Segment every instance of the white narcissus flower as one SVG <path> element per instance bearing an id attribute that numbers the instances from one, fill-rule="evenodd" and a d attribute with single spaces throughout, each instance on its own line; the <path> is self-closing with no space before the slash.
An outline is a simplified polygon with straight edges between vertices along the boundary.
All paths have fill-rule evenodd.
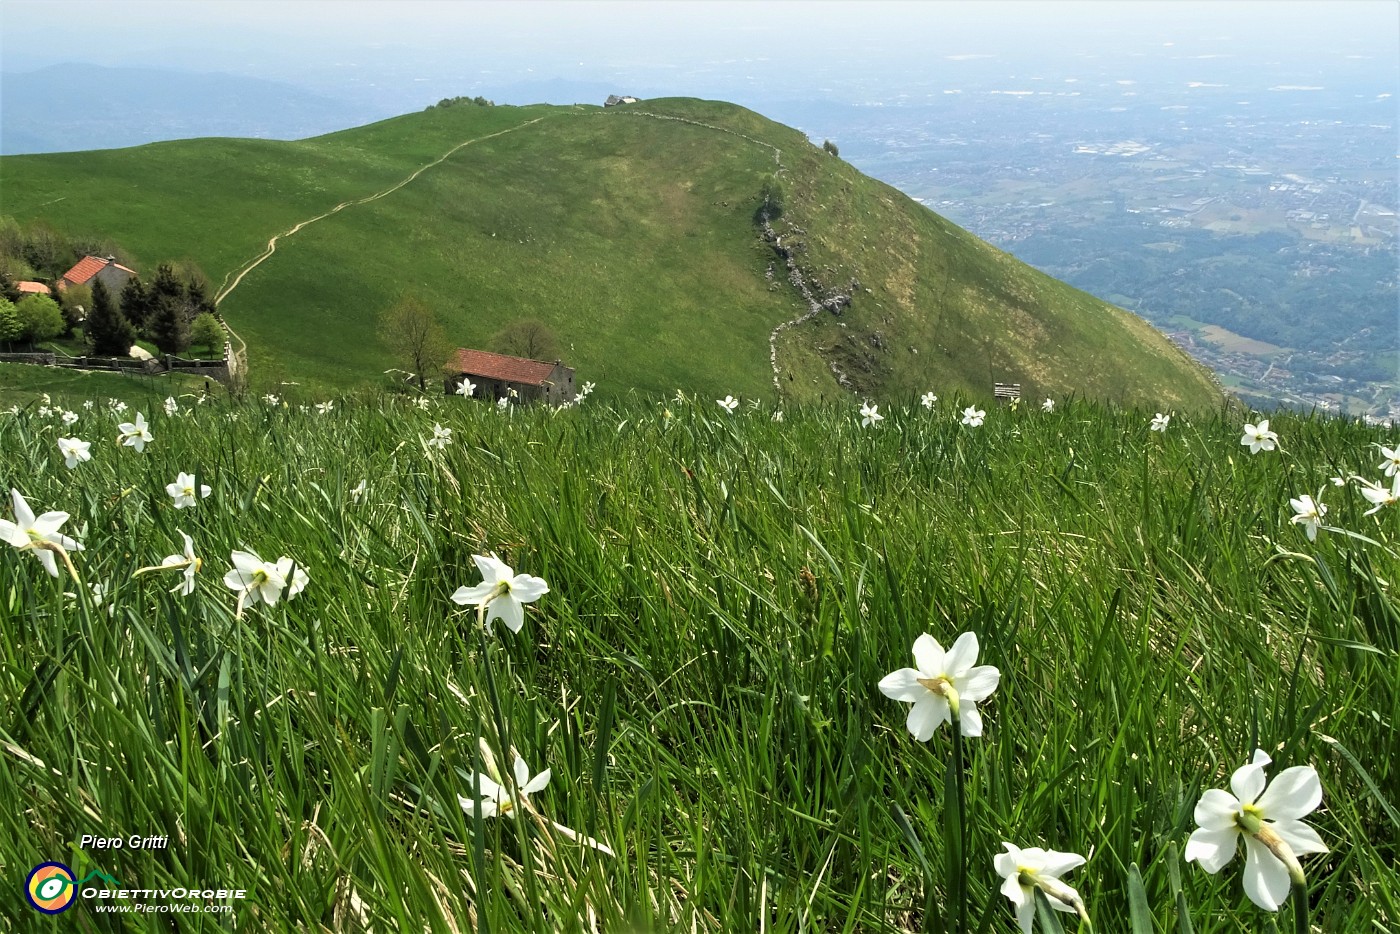
<path id="1" fill-rule="evenodd" d="M 323 415 L 328 414 L 334 409 L 334 402 L 329 400 L 324 402 L 318 403 L 315 406 L 317 413 Z"/>
<path id="2" fill-rule="evenodd" d="M 1000 891 L 1012 901 L 1023 934 L 1030 934 L 1035 913 L 1034 889 L 1038 888 L 1046 894 L 1051 907 L 1060 911 L 1079 914 L 1082 919 L 1087 920 L 1087 913 L 1081 898 L 1075 889 L 1060 880 L 1060 876 L 1086 863 L 1082 856 L 1034 847 L 1023 849 L 1004 841 L 1005 853 L 997 854 L 994 859 L 995 869 L 1005 879 Z"/>
<path id="3" fill-rule="evenodd" d="M 1054 411 L 1055 407 L 1055 401 L 1051 398 L 1046 398 L 1041 405 L 1042 411 L 1049 413 Z"/>
<path id="4" fill-rule="evenodd" d="M 0 538 L 19 550 L 31 549 L 51 577 L 59 577 L 55 554 L 60 555 L 76 581 L 77 575 L 66 552 L 83 550 L 83 546 L 65 535 L 60 534 L 58 530 L 69 518 L 69 513 L 58 511 L 49 511 L 37 517 L 19 492 L 11 489 L 15 521 L 0 519 Z"/>
<path id="5" fill-rule="evenodd" d="M 782 423 L 784 420 L 784 413 L 780 410 L 775 410 L 771 417 L 772 422 Z"/>
<path id="6" fill-rule="evenodd" d="M 207 498 L 212 493 L 211 486 L 200 484 L 197 494 L 195 489 L 196 475 L 180 472 L 175 482 L 166 485 L 166 491 L 172 497 L 176 509 L 196 506 L 199 498 Z"/>
<path id="7" fill-rule="evenodd" d="M 862 427 L 869 427 L 875 425 L 885 417 L 878 412 L 878 405 L 867 402 L 861 406 L 860 414 L 862 415 Z"/>
<path id="8" fill-rule="evenodd" d="M 172 397 L 167 397 L 164 403 L 164 411 L 167 416 L 173 416 L 179 413 L 179 407 L 177 401 Z"/>
<path id="9" fill-rule="evenodd" d="M 1269 421 L 1265 419 L 1256 424 L 1245 424 L 1240 444 L 1249 447 L 1252 454 L 1256 454 L 1260 451 L 1274 451 L 1278 441 L 1278 435 L 1269 429 Z"/>
<path id="10" fill-rule="evenodd" d="M 1373 506 L 1362 515 L 1372 515 L 1384 507 L 1400 501 L 1400 473 L 1393 478 L 1391 487 L 1387 489 L 1383 483 L 1376 483 L 1357 476 L 1351 478 L 1357 481 L 1361 494 Z"/>
<path id="11" fill-rule="evenodd" d="M 1257 748 L 1251 762 L 1234 771 L 1230 780 L 1231 792 L 1212 788 L 1203 794 L 1193 813 L 1199 828 L 1190 835 L 1184 853 L 1185 861 L 1197 861 L 1208 874 L 1216 874 L 1235 857 L 1238 839 L 1243 837 L 1246 853 L 1244 889 L 1251 901 L 1265 910 L 1276 911 L 1287 897 L 1291 881 L 1301 885 L 1306 881 L 1296 854 L 1328 852 L 1314 828 L 1300 820 L 1320 805 L 1323 791 L 1313 766 L 1296 766 L 1279 773 L 1267 787 L 1263 769 L 1272 762 L 1269 756 Z"/>
<path id="12" fill-rule="evenodd" d="M 1290 522 L 1303 525 L 1309 541 L 1314 541 L 1328 508 L 1321 501 L 1319 492 L 1319 499 L 1315 500 L 1310 495 L 1304 495 L 1297 498 L 1290 498 L 1290 503 L 1295 513 Z"/>
<path id="13" fill-rule="evenodd" d="M 493 554 L 489 556 L 474 555 L 473 558 L 483 577 L 483 581 L 474 587 L 462 586 L 450 596 L 452 600 L 460 605 L 476 605 L 484 615 L 483 624 L 489 633 L 492 621 L 499 617 L 512 632 L 518 633 L 524 625 L 523 604 L 533 602 L 550 591 L 544 579 L 523 574 L 516 575 L 511 567 L 505 564 Z"/>
<path id="14" fill-rule="evenodd" d="M 1156 413 L 1150 423 L 1150 430 L 1157 432 L 1164 433 L 1168 430 L 1172 415 L 1164 413 Z"/>
<path id="15" fill-rule="evenodd" d="M 717 404 L 731 415 L 739 406 L 739 401 L 730 395 L 721 400 L 717 400 Z"/>
<path id="16" fill-rule="evenodd" d="M 455 393 L 465 398 L 472 396 L 475 392 L 476 388 L 476 384 L 472 383 L 469 379 L 464 378 L 458 386 Z"/>
<path id="17" fill-rule="evenodd" d="M 259 600 L 274 606 L 282 596 L 283 589 L 287 590 L 286 599 L 290 600 L 303 590 L 310 578 L 300 566 L 294 566 L 294 560 L 283 555 L 276 563 L 265 562 L 254 553 L 242 551 L 232 551 L 231 558 L 234 568 L 227 573 L 223 579 L 226 586 L 240 593 L 236 615 L 240 617 L 245 604 L 250 598 L 255 602 Z"/>
<path id="18" fill-rule="evenodd" d="M 430 402 L 428 398 L 424 397 L 419 397 L 415 399 L 415 404 L 421 409 L 425 410 L 429 408 Z"/>
<path id="19" fill-rule="evenodd" d="M 76 412 L 69 411 L 64 411 L 62 415 L 62 420 L 65 426 L 70 426 L 76 422 L 79 418 Z"/>
<path id="20" fill-rule="evenodd" d="M 57 442 L 60 452 L 65 459 L 66 466 L 70 469 L 75 468 L 79 462 L 91 461 L 90 443 L 76 438 L 58 438 Z"/>
<path id="21" fill-rule="evenodd" d="M 978 427 L 982 425 L 986 416 L 985 410 L 981 410 L 969 405 L 963 412 L 962 424 L 972 427 Z"/>
<path id="22" fill-rule="evenodd" d="M 367 481 L 362 479 L 350 492 L 350 494 L 353 500 L 358 501 L 365 493 L 367 489 Z"/>
<path id="23" fill-rule="evenodd" d="M 1386 477 L 1394 477 L 1400 469 L 1400 445 L 1393 449 L 1378 445 L 1384 459 L 1377 469 L 1382 469 Z"/>
<path id="24" fill-rule="evenodd" d="M 134 422 L 119 424 L 118 444 L 133 447 L 138 453 L 144 451 L 145 444 L 153 440 L 143 413 L 138 412 Z"/>
<path id="25" fill-rule="evenodd" d="M 920 635 L 912 645 L 916 668 L 903 668 L 889 674 L 878 683 L 879 690 L 891 699 L 913 704 L 907 719 L 907 727 L 917 741 L 924 742 L 931 738 L 937 727 L 957 716 L 961 735 L 976 737 L 982 734 L 982 719 L 975 705 L 989 697 L 998 685 L 1000 673 L 994 666 L 975 666 L 979 649 L 977 636 L 970 631 L 960 635 L 947 653 L 930 634 Z"/>
<path id="26" fill-rule="evenodd" d="M 485 774 L 478 773 L 470 786 L 473 794 L 477 793 L 476 783 L 479 783 L 480 798 L 476 800 L 459 795 L 458 800 L 461 807 L 469 813 L 475 813 L 479 807 L 482 818 L 498 816 L 515 817 L 518 807 L 524 803 L 529 795 L 545 789 L 551 777 L 551 770 L 547 769 L 532 777 L 522 757 L 516 754 L 513 763 L 513 775 L 515 779 L 516 797 L 512 797 L 509 791 L 496 780 Z"/>
<path id="27" fill-rule="evenodd" d="M 452 429 L 443 427 L 435 423 L 433 427 L 433 437 L 424 441 L 427 446 L 442 449 L 451 444 Z"/>
<path id="28" fill-rule="evenodd" d="M 202 560 L 195 555 L 191 537 L 182 531 L 177 530 L 184 543 L 183 553 L 170 555 L 163 559 L 161 565 L 155 568 L 144 568 L 137 571 L 137 575 L 146 571 L 182 569 L 183 580 L 171 592 L 187 596 L 195 592 L 196 586 L 195 576 L 202 567 Z"/>
<path id="29" fill-rule="evenodd" d="M 268 393 L 263 396 L 263 401 L 270 406 L 277 406 L 280 402 L 280 398 L 276 394 Z"/>
<path id="30" fill-rule="evenodd" d="M 938 397 L 934 392 L 930 391 L 925 393 L 921 396 L 921 404 L 927 409 L 932 409 L 938 400 Z"/>

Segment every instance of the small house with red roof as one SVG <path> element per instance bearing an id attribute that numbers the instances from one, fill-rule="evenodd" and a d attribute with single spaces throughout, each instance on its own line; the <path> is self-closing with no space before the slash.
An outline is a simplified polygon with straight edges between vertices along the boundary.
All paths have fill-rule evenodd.
<path id="1" fill-rule="evenodd" d="M 459 349 L 444 368 L 447 375 L 445 389 L 450 394 L 456 393 L 465 379 L 476 385 L 475 397 L 494 401 L 510 397 L 513 390 L 518 402 L 541 401 L 554 405 L 562 405 L 573 401 L 575 394 L 573 368 L 565 366 L 559 361 L 547 362 L 470 349 Z"/>
<path id="2" fill-rule="evenodd" d="M 58 289 L 63 290 L 70 286 L 83 285 L 91 286 L 95 281 L 102 281 L 110 293 L 117 296 L 129 280 L 137 275 L 135 271 L 116 262 L 113 256 L 104 257 L 86 256 L 66 272 L 58 281 Z"/>
<path id="3" fill-rule="evenodd" d="M 25 280 L 14 282 L 18 290 L 24 297 L 32 294 L 47 295 L 51 295 L 51 290 L 49 286 L 41 282 Z"/>

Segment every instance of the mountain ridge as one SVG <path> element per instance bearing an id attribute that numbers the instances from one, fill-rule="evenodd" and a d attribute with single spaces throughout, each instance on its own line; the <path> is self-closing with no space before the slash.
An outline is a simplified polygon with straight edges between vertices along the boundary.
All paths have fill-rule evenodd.
<path id="1" fill-rule="evenodd" d="M 819 148 L 797 131 L 730 104 L 667 98 L 614 108 L 549 106 L 437 108 L 294 143 L 201 139 L 111 151 L 4 159 L 21 220 L 42 219 L 61 227 L 95 222 L 147 264 L 185 250 L 217 281 L 231 277 L 264 250 L 268 236 L 313 217 L 335 215 L 334 221 L 302 229 L 224 302 L 225 317 L 250 342 L 253 369 L 268 381 L 302 380 L 346 389 L 387 367 L 385 352 L 372 346 L 372 318 L 404 290 L 424 291 L 462 346 L 479 346 L 499 327 L 528 313 L 547 320 L 581 374 L 613 389 L 771 392 L 775 374 L 782 395 L 794 399 L 939 391 L 989 395 L 992 381 L 1022 382 L 1028 394 L 1079 395 L 1147 405 L 1205 407 L 1221 398 L 1207 374 L 1141 320 L 1037 273 Z M 784 249 L 823 303 L 844 295 L 834 313 L 809 316 L 812 303 L 773 274 Z M 120 186 L 136 200 L 126 212 L 89 209 Z M 774 188 L 783 201 L 766 234 L 759 214 Z M 285 327 L 291 319 L 312 335 L 336 334 L 327 344 Z M 393 185 L 394 198 L 367 197 Z"/>

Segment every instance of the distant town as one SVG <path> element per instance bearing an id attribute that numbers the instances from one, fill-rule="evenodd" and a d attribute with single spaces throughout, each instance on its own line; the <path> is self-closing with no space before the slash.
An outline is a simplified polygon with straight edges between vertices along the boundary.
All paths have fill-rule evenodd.
<path id="1" fill-rule="evenodd" d="M 805 131 L 842 140 L 842 154 L 858 167 L 897 186 L 947 218 L 1052 274 L 1146 317 L 1218 374 L 1224 383 L 1252 404 L 1350 413 L 1384 421 L 1400 421 L 1397 230 L 1394 102 L 1385 94 L 1280 85 L 1247 94 L 1193 81 L 1166 93 L 1123 81 L 1076 84 L 1073 91 L 1011 92 L 999 89 L 959 89 L 919 105 L 844 108 L 826 120 L 806 120 Z"/>

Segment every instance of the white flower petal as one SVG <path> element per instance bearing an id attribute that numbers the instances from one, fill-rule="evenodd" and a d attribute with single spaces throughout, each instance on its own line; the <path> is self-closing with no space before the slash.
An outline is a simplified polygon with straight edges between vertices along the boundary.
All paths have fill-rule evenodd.
<path id="1" fill-rule="evenodd" d="M 488 582 L 484 582 L 472 587 L 461 586 L 449 598 L 460 605 L 479 605 L 491 596 L 494 591 L 494 585 Z"/>
<path id="2" fill-rule="evenodd" d="M 897 701 L 913 703 L 929 693 L 927 688 L 917 682 L 921 672 L 911 668 L 902 668 L 885 676 L 878 684 L 878 688 L 885 696 Z"/>
<path id="3" fill-rule="evenodd" d="M 0 519 L 0 539 L 17 548 L 25 547 L 29 542 L 29 538 L 26 532 L 14 523 L 7 520 Z"/>
<path id="4" fill-rule="evenodd" d="M 950 719 L 949 707 L 945 698 L 930 693 L 913 704 L 909 712 L 906 724 L 914 739 L 920 742 L 928 741 L 938 726 Z"/>
<path id="5" fill-rule="evenodd" d="M 521 574 L 510 579 L 510 595 L 521 603 L 531 603 L 550 591 L 547 584 L 542 578 Z"/>
<path id="6" fill-rule="evenodd" d="M 1264 790 L 1267 780 L 1264 774 L 1264 769 L 1272 760 L 1261 750 L 1256 750 L 1253 761 L 1235 770 L 1230 779 L 1230 787 L 1241 803 L 1254 803 Z"/>
<path id="7" fill-rule="evenodd" d="M 1318 807 L 1322 798 L 1322 790 L 1316 770 L 1311 766 L 1295 766 L 1276 774 L 1256 803 L 1265 818 L 1271 820 L 1291 820 L 1306 816 Z"/>
<path id="8" fill-rule="evenodd" d="M 1002 842 L 1006 852 L 994 855 L 994 866 L 998 874 L 1004 877 L 1015 876 L 1018 872 L 1018 867 L 1020 863 L 1021 852 L 1020 848 L 1008 842 Z"/>
<path id="9" fill-rule="evenodd" d="M 917 668 L 927 677 L 936 677 L 944 673 L 945 655 L 941 646 L 930 634 L 925 633 L 919 636 L 913 644 L 913 654 Z"/>
<path id="10" fill-rule="evenodd" d="M 966 673 L 975 665 L 979 651 L 979 646 L 976 634 L 972 632 L 964 632 L 957 638 L 948 652 L 944 660 L 946 671 L 950 677 L 958 676 Z"/>
<path id="11" fill-rule="evenodd" d="M 35 515 L 30 508 L 25 500 L 17 490 L 11 489 L 15 523 L 22 529 L 26 530 L 32 527 L 35 519 Z"/>
<path id="12" fill-rule="evenodd" d="M 968 701 L 960 704 L 959 713 L 959 728 L 962 735 L 968 737 L 981 737 L 983 730 L 983 725 L 980 713 L 972 702 Z"/>
<path id="13" fill-rule="evenodd" d="M 512 568 L 502 562 L 493 554 L 489 556 L 473 555 L 473 559 L 483 577 L 483 582 L 493 586 L 502 581 L 511 579 L 514 575 Z"/>
<path id="14" fill-rule="evenodd" d="M 522 794 L 533 794 L 544 789 L 548 784 L 552 774 L 552 770 L 547 768 L 535 776 L 528 782 L 521 787 Z"/>
<path id="15" fill-rule="evenodd" d="M 1266 847 L 1246 833 L 1243 837 L 1246 847 L 1246 860 L 1243 883 L 1246 894 L 1254 904 L 1268 911 L 1276 911 L 1288 895 L 1290 884 L 1288 869 Z"/>
<path id="16" fill-rule="evenodd" d="M 1236 828 L 1236 818 L 1242 804 L 1236 797 L 1221 789 L 1210 789 L 1201 796 L 1194 810 L 1194 819 L 1202 829 L 1212 831 L 1229 829 L 1233 832 Z"/>
<path id="17" fill-rule="evenodd" d="M 59 577 L 56 558 L 52 551 L 42 550 L 35 550 L 34 553 L 46 570 L 50 576 L 55 578 Z"/>
<path id="18" fill-rule="evenodd" d="M 1236 852 L 1239 833 L 1236 829 L 1218 829 L 1210 830 L 1202 828 L 1193 832 L 1189 838 L 1184 851 L 1184 858 L 1186 862 L 1196 861 L 1209 874 L 1214 874 L 1219 871 L 1233 859 Z"/>
<path id="19" fill-rule="evenodd" d="M 501 619 L 508 628 L 514 633 L 518 633 L 523 626 L 524 618 L 522 605 L 508 594 L 492 600 L 488 605 L 487 623 L 494 619 Z"/>
<path id="20" fill-rule="evenodd" d="M 1047 851 L 1042 868 L 1039 870 L 1039 874 L 1057 879 L 1064 874 L 1085 864 L 1087 859 L 1077 854 L 1055 851 Z"/>
<path id="21" fill-rule="evenodd" d="M 998 669 L 992 666 L 977 666 L 969 670 L 964 677 L 955 683 L 961 697 L 963 701 L 981 702 L 992 694 L 999 683 L 1000 673 Z"/>
<path id="22" fill-rule="evenodd" d="M 1272 829 L 1285 841 L 1295 854 L 1324 853 L 1329 850 L 1314 828 L 1300 820 L 1280 820 L 1271 823 Z"/>

